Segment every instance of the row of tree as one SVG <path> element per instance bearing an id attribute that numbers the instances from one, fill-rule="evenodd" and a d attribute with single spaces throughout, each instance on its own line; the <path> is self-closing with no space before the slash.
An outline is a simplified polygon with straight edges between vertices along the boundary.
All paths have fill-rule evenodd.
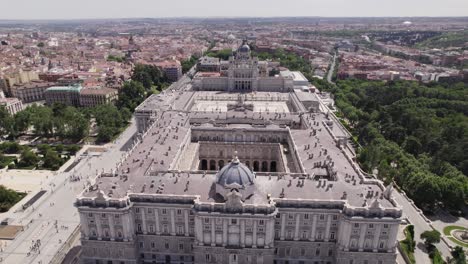
<path id="1" fill-rule="evenodd" d="M 345 123 L 353 132 L 362 146 L 358 158 L 363 168 L 370 172 L 377 169 L 381 178 L 387 182 L 396 181 L 403 189 L 418 205 L 427 210 L 440 206 L 459 211 L 467 203 L 468 191 L 468 134 L 468 85 L 462 83 L 453 85 L 436 84 L 432 83 L 427 85 L 409 81 L 384 82 L 353 80 L 338 81 L 337 86 L 316 84 L 323 89 L 331 91 L 335 97 L 336 104 Z"/>

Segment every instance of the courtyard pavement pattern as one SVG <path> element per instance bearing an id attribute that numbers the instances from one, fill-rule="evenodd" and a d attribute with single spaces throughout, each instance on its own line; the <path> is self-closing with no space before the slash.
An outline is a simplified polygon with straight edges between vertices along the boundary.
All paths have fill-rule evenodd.
<path id="1" fill-rule="evenodd" d="M 131 124 L 115 142 L 107 147 L 107 151 L 98 156 L 89 155 L 83 156 L 80 162 L 69 173 L 61 171 L 70 165 L 66 163 L 57 174 L 41 180 L 42 185 L 40 188 L 47 190 L 46 194 L 24 211 L 17 209 L 39 190 L 33 191 L 8 212 L 0 215 L 0 219 L 11 218 L 10 224 L 24 226 L 24 231 L 19 233 L 15 240 L 1 242 L 0 263 L 14 264 L 18 263 L 25 264 L 29 263 L 40 264 L 48 264 L 59 250 L 62 245 L 79 225 L 79 216 L 73 204 L 77 196 L 83 189 L 87 179 L 95 178 L 98 172 L 114 169 L 125 152 L 133 143 L 133 137 L 136 132 L 136 126 L 133 120 Z M 72 176 L 83 178 L 79 181 L 70 181 Z M 5 181 L 9 177 L 2 174 L 1 178 L 6 177 Z M 36 245 L 39 239 L 41 245 Z M 78 153 L 83 152 L 86 147 Z"/>

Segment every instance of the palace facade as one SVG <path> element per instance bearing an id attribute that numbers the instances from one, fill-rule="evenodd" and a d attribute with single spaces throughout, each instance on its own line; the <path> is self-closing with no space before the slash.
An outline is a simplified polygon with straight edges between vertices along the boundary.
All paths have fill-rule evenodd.
<path id="1" fill-rule="evenodd" d="M 349 143 L 349 134 L 326 108 L 318 95 L 302 89 L 294 89 L 288 77 L 262 77 L 262 63 L 250 57 L 250 49 L 245 43 L 231 59 L 227 77 L 219 77 L 219 85 L 197 74 L 191 83 L 178 90 L 169 89 L 158 95 L 151 96 L 135 110 L 139 134 L 135 143 L 113 171 L 100 174 L 76 200 L 81 222 L 82 263 L 89 264 L 182 263 L 277 264 L 394 264 L 396 260 L 396 241 L 402 214 L 401 208 L 392 197 L 392 188 L 364 173 L 356 162 L 355 151 Z"/>

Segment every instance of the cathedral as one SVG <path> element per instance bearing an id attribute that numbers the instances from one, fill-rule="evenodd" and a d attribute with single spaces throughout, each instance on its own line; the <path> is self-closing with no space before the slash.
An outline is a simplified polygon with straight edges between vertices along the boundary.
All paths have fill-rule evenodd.
<path id="1" fill-rule="evenodd" d="M 251 49 L 245 41 L 237 50 L 234 56 L 230 56 L 229 61 L 221 61 L 220 63 L 222 66 L 218 75 L 211 74 L 207 77 L 207 73 L 200 73 L 196 75 L 193 81 L 194 89 L 200 91 L 217 91 L 240 92 L 265 91 L 278 92 L 287 92 L 293 90 L 293 81 L 291 77 L 275 76 L 268 76 L 268 63 L 265 61 L 259 61 L 258 58 L 251 56 Z"/>

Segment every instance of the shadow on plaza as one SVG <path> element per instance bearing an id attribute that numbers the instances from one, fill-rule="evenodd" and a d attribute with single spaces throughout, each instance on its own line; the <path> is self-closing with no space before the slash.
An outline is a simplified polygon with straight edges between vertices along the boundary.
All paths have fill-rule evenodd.
<path id="1" fill-rule="evenodd" d="M 428 219 L 430 219 L 432 221 L 440 221 L 444 223 L 454 223 L 458 221 L 461 217 L 467 216 L 468 210 L 466 206 L 459 214 L 460 215 L 453 215 L 446 211 L 441 209 L 435 210 L 437 211 L 433 214 L 428 214 L 426 215 Z"/>
<path id="2" fill-rule="evenodd" d="M 136 133 L 134 133 L 121 147 L 120 150 L 121 151 L 125 152 L 131 149 L 133 143 L 136 136 Z"/>

